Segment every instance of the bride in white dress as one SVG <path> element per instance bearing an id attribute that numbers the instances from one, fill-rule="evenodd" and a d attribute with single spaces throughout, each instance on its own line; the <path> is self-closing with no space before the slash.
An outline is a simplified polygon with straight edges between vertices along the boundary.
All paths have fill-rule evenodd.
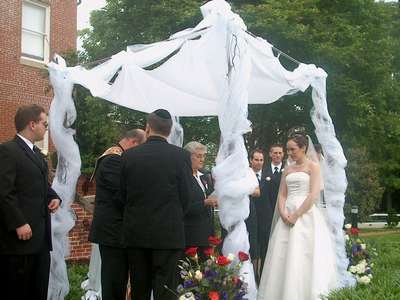
<path id="1" fill-rule="evenodd" d="M 258 300 L 309 300 L 320 299 L 327 295 L 331 290 L 336 288 L 336 267 L 334 250 L 326 222 L 320 210 L 315 204 L 319 198 L 321 177 L 319 164 L 308 159 L 306 155 L 308 144 L 308 138 L 301 134 L 295 134 L 288 139 L 287 146 L 287 151 L 292 164 L 285 168 L 282 177 L 277 207 L 279 216 L 273 229 L 259 287 Z"/>

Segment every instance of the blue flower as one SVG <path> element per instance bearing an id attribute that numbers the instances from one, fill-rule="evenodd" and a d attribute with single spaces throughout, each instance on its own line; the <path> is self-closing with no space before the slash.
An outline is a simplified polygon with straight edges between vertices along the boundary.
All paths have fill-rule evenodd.
<path id="1" fill-rule="evenodd" d="M 228 298 L 227 292 L 223 291 L 220 293 L 221 299 L 222 300 L 227 300 Z"/>
<path id="2" fill-rule="evenodd" d="M 185 282 L 184 280 L 183 286 L 184 288 L 188 288 L 194 286 L 194 282 L 191 280 L 186 280 Z"/>
<path id="3" fill-rule="evenodd" d="M 214 278 L 219 274 L 215 271 L 213 270 L 209 270 L 205 272 L 205 277 L 210 279 Z"/>

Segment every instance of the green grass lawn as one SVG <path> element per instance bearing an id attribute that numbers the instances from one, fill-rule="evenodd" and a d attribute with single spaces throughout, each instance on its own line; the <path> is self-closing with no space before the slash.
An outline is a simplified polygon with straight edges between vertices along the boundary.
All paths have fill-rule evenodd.
<path id="1" fill-rule="evenodd" d="M 354 288 L 343 289 L 333 294 L 329 297 L 329 300 L 400 300 L 400 232 L 386 234 L 382 230 L 382 235 L 364 238 L 367 243 L 377 249 L 378 255 L 374 262 L 373 274 L 374 278 L 368 286 L 358 285 Z"/>
<path id="2" fill-rule="evenodd" d="M 329 300 L 400 300 L 400 231 L 393 233 L 383 231 L 377 231 L 382 234 L 378 236 L 363 237 L 368 244 L 376 248 L 379 254 L 374 263 L 374 278 L 368 286 L 358 285 L 354 288 L 343 289 L 330 295 Z M 83 264 L 69 264 L 68 269 L 70 284 L 70 293 L 65 300 L 80 300 L 83 293 L 80 287 L 81 282 L 87 277 L 88 266 Z M 368 229 L 368 233 L 372 232 Z M 361 234 L 364 232 L 362 229 Z"/>

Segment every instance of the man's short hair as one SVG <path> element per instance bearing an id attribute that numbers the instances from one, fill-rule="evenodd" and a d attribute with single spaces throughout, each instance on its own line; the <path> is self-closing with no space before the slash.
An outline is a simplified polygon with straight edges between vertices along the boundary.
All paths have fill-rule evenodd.
<path id="1" fill-rule="evenodd" d="M 31 121 L 38 122 L 40 121 L 40 117 L 41 113 L 46 113 L 44 108 L 41 106 L 36 104 L 32 104 L 30 105 L 26 105 L 19 107 L 16 113 L 14 118 L 16 131 L 19 132 L 25 129 Z"/>
<path id="2" fill-rule="evenodd" d="M 271 149 L 273 148 L 277 148 L 278 147 L 284 149 L 283 145 L 279 143 L 275 143 L 271 145 L 270 144 L 269 151 L 273 150 Z"/>
<path id="3" fill-rule="evenodd" d="M 135 139 L 140 145 L 145 139 L 145 134 L 142 130 L 138 129 L 131 129 L 133 130 L 126 131 L 122 137 L 122 139 Z"/>
<path id="4" fill-rule="evenodd" d="M 167 110 L 161 109 L 159 109 L 149 114 L 147 118 L 147 123 L 154 133 L 163 135 L 164 136 L 169 136 L 172 126 L 173 122 L 170 114 Z"/>
<path id="5" fill-rule="evenodd" d="M 252 150 L 250 154 L 250 160 L 252 160 L 254 156 L 255 153 L 261 153 L 263 156 L 264 158 L 264 152 L 261 148 L 257 148 L 257 149 Z"/>

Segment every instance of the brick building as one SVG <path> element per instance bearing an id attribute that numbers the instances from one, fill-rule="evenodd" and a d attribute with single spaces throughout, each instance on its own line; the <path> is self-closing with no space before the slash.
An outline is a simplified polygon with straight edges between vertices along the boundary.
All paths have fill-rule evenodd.
<path id="1" fill-rule="evenodd" d="M 56 52 L 62 54 L 76 49 L 77 31 L 77 4 L 78 0 L 0 0 L 0 143 L 15 137 L 14 116 L 18 107 L 25 104 L 36 103 L 42 105 L 48 110 L 52 99 L 52 93 L 45 70 L 47 64 Z M 86 212 L 77 204 L 73 204 L 77 218 L 77 225 L 70 234 L 72 258 L 80 259 L 87 258 L 91 245 L 87 243 L 87 228 L 91 221 L 91 215 Z M 49 150 L 49 138 L 47 134 L 44 141 L 38 145 L 44 152 Z"/>
<path id="2" fill-rule="evenodd" d="M 45 70 L 46 65 L 54 53 L 62 53 L 76 49 L 77 29 L 77 0 L 9 0 L 0 2 L 0 124 L 0 143 L 15 136 L 13 117 L 18 107 L 23 104 L 36 103 L 40 104 L 48 109 L 52 96 Z M 41 148 L 48 151 L 48 139 L 45 140 Z"/>

